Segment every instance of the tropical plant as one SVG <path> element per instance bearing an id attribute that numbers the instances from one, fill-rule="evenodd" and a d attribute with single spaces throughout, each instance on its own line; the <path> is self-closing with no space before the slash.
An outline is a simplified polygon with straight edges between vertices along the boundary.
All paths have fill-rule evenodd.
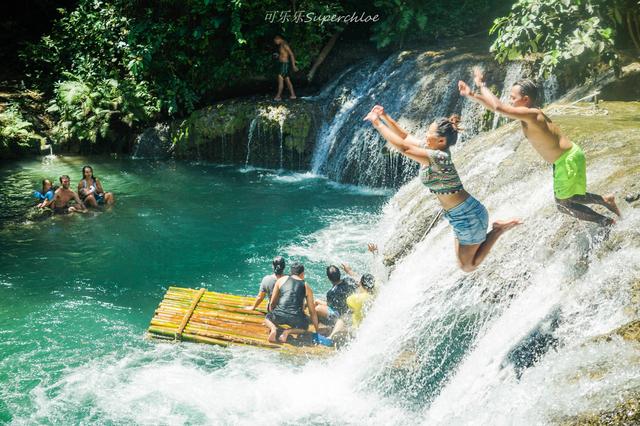
<path id="1" fill-rule="evenodd" d="M 0 114 L 0 153 L 4 154 L 12 152 L 17 153 L 33 148 L 35 143 L 41 142 L 43 138 L 34 132 L 32 123 L 27 120 L 23 115 L 18 104 L 9 104 Z"/>
<path id="2" fill-rule="evenodd" d="M 567 68 L 581 75 L 594 74 L 602 64 L 619 69 L 619 58 L 616 48 L 616 21 L 622 25 L 624 19 L 637 22 L 637 10 L 631 7 L 638 0 L 518 0 L 508 15 L 495 20 L 489 33 L 498 35 L 491 48 L 497 60 L 501 62 L 528 57 L 536 59 L 539 63 L 540 74 L 546 75 L 559 68 Z"/>
<path id="3" fill-rule="evenodd" d="M 371 38 L 379 48 L 390 46 L 402 47 L 405 43 L 418 40 L 423 41 L 436 40 L 445 37 L 460 36 L 481 30 L 485 25 L 489 24 L 504 2 L 499 0 L 452 0 L 448 1 L 436 0 L 375 0 L 374 5 L 381 18 L 372 28 L 373 33 Z"/>

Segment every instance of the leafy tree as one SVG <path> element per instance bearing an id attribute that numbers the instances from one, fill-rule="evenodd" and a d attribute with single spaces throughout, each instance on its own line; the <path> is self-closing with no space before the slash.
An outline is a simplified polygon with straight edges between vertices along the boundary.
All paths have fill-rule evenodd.
<path id="1" fill-rule="evenodd" d="M 627 21 L 633 24 L 633 19 L 637 22 L 637 0 L 518 0 L 513 6 L 511 12 L 506 16 L 496 19 L 490 33 L 498 35 L 491 48 L 499 62 L 531 56 L 540 62 L 540 73 L 545 75 L 560 67 L 565 67 L 581 75 L 594 74 L 601 63 L 618 68 L 619 60 L 616 50 L 616 26 L 620 27 Z M 640 29 L 635 30 L 630 27 L 630 34 Z"/>
<path id="2" fill-rule="evenodd" d="M 0 114 L 0 154 L 3 156 L 13 153 L 13 154 L 33 148 L 35 143 L 41 142 L 43 138 L 34 132 L 32 123 L 27 120 L 23 115 L 18 104 L 9 104 Z"/>
<path id="3" fill-rule="evenodd" d="M 402 47 L 405 43 L 418 40 L 423 41 L 437 40 L 446 37 L 460 36 L 483 29 L 495 17 L 494 13 L 501 8 L 505 1 L 495 0 L 452 0 L 448 1 L 436 0 L 375 0 L 374 4 L 377 12 L 381 15 L 381 20 L 373 26 L 371 38 L 379 48 L 390 46 Z"/>

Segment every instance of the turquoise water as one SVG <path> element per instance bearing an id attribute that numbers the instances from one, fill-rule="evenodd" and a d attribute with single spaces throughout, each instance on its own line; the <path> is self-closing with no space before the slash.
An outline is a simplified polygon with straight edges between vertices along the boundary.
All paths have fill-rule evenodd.
<path id="1" fill-rule="evenodd" d="M 41 218 L 29 211 L 34 202 L 28 192 L 39 188 L 39 180 L 69 174 L 75 189 L 85 158 L 59 158 L 3 164 L 0 173 L 0 252 L 0 423 L 209 423 L 218 418 L 233 423 L 234 415 L 214 417 L 205 405 L 173 395 L 171 380 L 164 389 L 158 382 L 181 372 L 182 387 L 207 386 L 209 375 L 224 378 L 244 370 L 243 379 L 229 385 L 232 390 L 252 377 L 248 370 L 263 363 L 274 367 L 273 355 L 250 349 L 222 349 L 208 346 L 157 344 L 144 340 L 144 333 L 154 310 L 168 286 L 173 284 L 245 295 L 256 293 L 261 277 L 270 272 L 270 259 L 277 254 L 305 263 L 308 280 L 318 294 L 330 288 L 323 271 L 329 262 L 348 261 L 358 269 L 367 268 L 366 244 L 374 222 L 389 194 L 341 185 L 311 175 L 210 165 L 92 158 L 95 175 L 100 177 L 106 190 L 115 192 L 117 202 L 113 209 L 63 217 Z"/>

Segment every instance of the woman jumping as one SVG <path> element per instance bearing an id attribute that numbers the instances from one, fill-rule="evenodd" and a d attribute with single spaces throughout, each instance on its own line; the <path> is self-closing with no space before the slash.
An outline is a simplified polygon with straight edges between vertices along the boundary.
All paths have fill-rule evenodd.
<path id="1" fill-rule="evenodd" d="M 420 176 L 424 185 L 435 193 L 445 212 L 444 214 L 453 228 L 457 240 L 455 248 L 460 268 L 467 273 L 475 270 L 482 262 L 500 236 L 513 227 L 522 223 L 519 219 L 513 219 L 493 222 L 491 231 L 487 233 L 488 221 L 488 213 L 485 207 L 464 189 L 451 157 L 449 148 L 457 142 L 459 116 L 455 115 L 448 118 L 439 118 L 431 124 L 424 142 L 405 131 L 399 124 L 386 114 L 382 106 L 376 105 L 366 117 L 380 134 L 403 155 L 421 164 Z"/>

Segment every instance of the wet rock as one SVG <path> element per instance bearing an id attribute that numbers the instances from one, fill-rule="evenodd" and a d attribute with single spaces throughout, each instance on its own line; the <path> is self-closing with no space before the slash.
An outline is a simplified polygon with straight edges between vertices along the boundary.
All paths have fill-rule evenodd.
<path id="1" fill-rule="evenodd" d="M 596 413 L 588 413 L 568 419 L 557 422 L 563 426 L 612 426 L 616 425 L 625 426 L 632 426 L 640 424 L 640 395 L 636 395 L 619 404 L 613 410 Z"/>

